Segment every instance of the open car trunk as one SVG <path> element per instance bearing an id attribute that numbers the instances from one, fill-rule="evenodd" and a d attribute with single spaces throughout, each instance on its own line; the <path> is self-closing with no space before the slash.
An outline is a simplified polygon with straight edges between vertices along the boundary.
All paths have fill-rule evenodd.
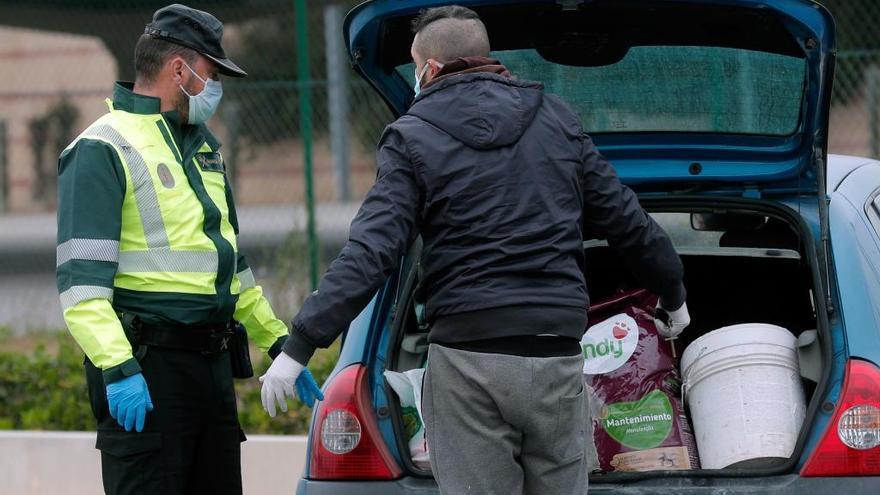
<path id="1" fill-rule="evenodd" d="M 684 263 L 688 307 L 693 321 L 677 341 L 678 357 L 698 337 L 719 328 L 740 323 L 764 323 L 781 326 L 797 337 L 806 332 L 816 335 L 809 350 L 811 360 L 802 363 L 802 382 L 807 402 L 806 416 L 793 453 L 788 459 L 761 459 L 717 470 L 657 471 L 591 474 L 591 482 L 622 482 L 650 477 L 713 476 L 760 476 L 793 472 L 802 452 L 806 437 L 824 391 L 830 364 L 830 342 L 821 274 L 812 235 L 800 215 L 792 209 L 770 201 L 735 199 L 713 199 L 710 204 L 705 198 L 658 199 L 641 201 L 670 235 Z M 427 350 L 427 326 L 420 320 L 419 309 L 411 297 L 418 278 L 417 258 L 419 250 L 418 242 L 409 255 L 410 268 L 403 287 L 403 296 L 394 321 L 388 361 L 390 370 L 403 371 L 424 366 Z M 595 303 L 624 290 L 638 288 L 638 284 L 615 251 L 602 241 L 585 241 L 586 277 L 591 301 Z M 408 471 L 414 476 L 431 476 L 430 472 L 417 468 L 410 462 L 401 413 L 394 392 L 388 387 L 397 442 Z"/>

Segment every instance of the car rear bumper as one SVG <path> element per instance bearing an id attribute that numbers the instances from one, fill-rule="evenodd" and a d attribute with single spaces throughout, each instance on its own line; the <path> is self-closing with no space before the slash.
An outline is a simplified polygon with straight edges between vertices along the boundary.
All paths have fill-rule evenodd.
<path id="1" fill-rule="evenodd" d="M 836 478 L 803 478 L 797 475 L 786 475 L 760 478 L 674 478 L 643 480 L 624 484 L 594 483 L 589 488 L 589 495 L 600 494 L 638 495 L 658 494 L 667 495 L 671 493 L 694 495 L 722 494 L 729 495 L 739 494 L 806 495 L 838 495 L 880 493 L 880 477 Z M 298 486 L 297 495 L 334 495 L 355 493 L 362 495 L 439 495 L 439 490 L 434 480 L 408 477 L 393 481 L 375 482 L 345 482 L 301 480 Z"/>
<path id="2" fill-rule="evenodd" d="M 297 495 L 339 495 L 344 494 L 373 495 L 439 495 L 440 491 L 433 479 L 408 477 L 397 480 L 391 481 L 317 481 L 301 479 L 297 488 Z"/>

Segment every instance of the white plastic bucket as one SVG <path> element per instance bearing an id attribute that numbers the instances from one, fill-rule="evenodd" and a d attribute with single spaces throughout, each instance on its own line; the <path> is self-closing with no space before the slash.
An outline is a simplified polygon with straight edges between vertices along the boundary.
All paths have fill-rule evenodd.
<path id="1" fill-rule="evenodd" d="M 720 469 L 745 460 L 770 457 L 787 458 L 791 456 L 805 415 L 805 400 L 799 373 L 796 348 L 796 339 L 788 330 L 774 325 L 753 323 L 725 327 L 701 336 L 688 346 L 682 356 L 681 364 L 684 398 L 690 408 L 702 469 Z"/>

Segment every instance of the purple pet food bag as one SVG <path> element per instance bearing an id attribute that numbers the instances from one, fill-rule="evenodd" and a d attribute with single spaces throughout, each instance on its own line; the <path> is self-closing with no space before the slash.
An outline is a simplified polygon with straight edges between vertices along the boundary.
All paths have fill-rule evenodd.
<path id="1" fill-rule="evenodd" d="M 653 317 L 658 298 L 643 289 L 624 293 L 594 305 L 589 311 L 590 321 L 595 323 L 588 329 L 581 342 L 584 358 L 584 376 L 586 388 L 590 395 L 594 440 L 600 469 L 605 472 L 698 469 L 699 463 L 694 436 L 684 412 L 681 397 L 681 381 L 671 346 L 657 331 Z"/>

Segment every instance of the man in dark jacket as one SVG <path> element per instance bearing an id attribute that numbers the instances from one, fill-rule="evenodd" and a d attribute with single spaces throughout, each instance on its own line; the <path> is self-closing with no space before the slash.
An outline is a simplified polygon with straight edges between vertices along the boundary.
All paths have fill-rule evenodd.
<path id="1" fill-rule="evenodd" d="M 303 366 L 317 347 L 327 347 L 362 309 L 391 272 L 419 233 L 425 243 L 421 260 L 428 321 L 432 323 L 423 403 L 432 469 L 443 493 L 583 493 L 588 483 L 583 449 L 588 429 L 585 421 L 580 340 L 586 328 L 588 305 L 582 244 L 586 232 L 607 239 L 622 255 L 643 285 L 657 294 L 670 319 L 658 323 L 663 334 L 674 338 L 688 323 L 682 265 L 667 235 L 641 208 L 633 192 L 620 183 L 614 171 L 583 132 L 579 120 L 560 99 L 544 93 L 541 83 L 515 80 L 498 61 L 490 58 L 487 30 L 473 11 L 454 6 L 428 10 L 415 19 L 412 53 L 416 68 L 416 98 L 409 111 L 386 129 L 378 148 L 378 178 L 351 226 L 350 239 L 293 322 L 291 335 L 284 345 L 284 360 L 296 364 L 284 369 L 277 358 L 264 379 L 265 397 L 285 397 Z M 274 415 L 274 403 L 265 407 Z"/>

